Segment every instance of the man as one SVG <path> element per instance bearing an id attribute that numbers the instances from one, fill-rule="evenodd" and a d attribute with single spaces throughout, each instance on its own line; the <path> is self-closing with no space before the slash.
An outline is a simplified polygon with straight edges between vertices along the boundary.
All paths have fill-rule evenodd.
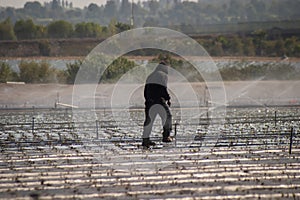
<path id="1" fill-rule="evenodd" d="M 142 139 L 143 137 L 142 147 L 148 148 L 156 144 L 150 140 L 150 135 L 154 121 L 157 115 L 161 117 L 163 128 L 163 134 L 162 132 L 163 137 L 162 141 L 168 143 L 172 141 L 170 137 L 170 133 L 172 128 L 172 116 L 169 107 L 171 104 L 170 100 L 170 96 L 167 90 L 168 74 L 168 70 L 167 60 L 161 61 L 154 71 L 147 78 L 144 90 L 145 106 L 145 118 L 143 134 Z"/>

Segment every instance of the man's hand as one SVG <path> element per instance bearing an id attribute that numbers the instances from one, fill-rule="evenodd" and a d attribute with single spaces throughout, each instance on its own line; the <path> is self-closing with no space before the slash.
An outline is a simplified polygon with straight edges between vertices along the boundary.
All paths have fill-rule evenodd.
<path id="1" fill-rule="evenodd" d="M 171 104 L 171 101 L 169 100 L 168 99 L 167 104 L 170 108 Z"/>

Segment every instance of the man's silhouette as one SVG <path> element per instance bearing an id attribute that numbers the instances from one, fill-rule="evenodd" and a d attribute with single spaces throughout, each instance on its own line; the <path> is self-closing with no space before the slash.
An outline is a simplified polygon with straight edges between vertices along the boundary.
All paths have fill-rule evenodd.
<path id="1" fill-rule="evenodd" d="M 167 90 L 168 74 L 168 70 L 167 61 L 165 60 L 160 62 L 156 68 L 147 78 L 144 90 L 145 106 L 145 118 L 143 134 L 142 138 L 143 138 L 142 146 L 148 148 L 156 144 L 150 140 L 150 136 L 153 124 L 156 117 L 158 114 L 161 118 L 163 127 L 163 134 L 162 132 L 163 137 L 162 142 L 171 142 L 170 134 L 172 127 L 172 116 L 169 107 L 171 105 L 170 100 L 170 96 Z"/>

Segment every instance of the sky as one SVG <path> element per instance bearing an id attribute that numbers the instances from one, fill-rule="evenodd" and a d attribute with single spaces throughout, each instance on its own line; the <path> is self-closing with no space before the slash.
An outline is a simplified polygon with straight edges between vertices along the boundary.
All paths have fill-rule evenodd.
<path id="1" fill-rule="evenodd" d="M 33 1 L 38 1 L 42 3 L 43 5 L 43 2 L 49 2 L 52 0 L 0 0 L 0 6 L 3 7 L 12 6 L 10 7 L 22 8 L 26 2 Z M 104 4 L 105 4 L 107 0 L 69 0 L 69 2 L 73 2 L 73 7 L 77 7 L 84 8 L 82 7 L 87 6 L 91 3 L 95 3 L 99 5 Z M 138 2 L 138 0 L 133 0 L 135 2 Z M 131 2 L 132 0 L 128 0 Z"/>

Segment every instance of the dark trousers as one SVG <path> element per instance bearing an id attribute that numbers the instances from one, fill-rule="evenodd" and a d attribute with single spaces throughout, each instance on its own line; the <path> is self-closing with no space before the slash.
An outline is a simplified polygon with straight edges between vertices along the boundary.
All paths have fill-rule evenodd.
<path id="1" fill-rule="evenodd" d="M 163 128 L 163 137 L 169 137 L 172 129 L 172 116 L 169 107 L 166 103 L 167 102 L 152 103 L 146 102 L 145 105 L 145 117 L 143 134 L 142 138 L 149 138 L 152 130 L 153 124 L 157 115 L 159 115 L 161 119 Z"/>

